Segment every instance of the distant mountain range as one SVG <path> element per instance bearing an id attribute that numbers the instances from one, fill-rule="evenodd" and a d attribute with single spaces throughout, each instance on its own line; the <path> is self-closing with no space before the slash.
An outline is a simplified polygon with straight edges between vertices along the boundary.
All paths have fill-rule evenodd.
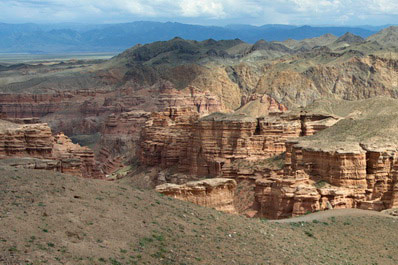
<path id="1" fill-rule="evenodd" d="M 259 26 L 243 25 L 230 25 L 223 27 L 193 25 L 167 22 L 167 23 L 141 21 L 137 22 L 118 24 L 86 25 L 82 24 L 12 24 L 0 23 L 0 53 L 61 53 L 84 52 L 119 52 L 137 44 L 142 44 L 171 39 L 177 36 L 186 39 L 198 40 L 213 39 L 217 40 L 238 38 L 249 43 L 253 43 L 261 39 L 268 41 L 284 41 L 288 39 L 299 40 L 316 37 L 329 33 L 339 37 L 349 32 L 364 38 L 371 36 L 384 27 L 363 26 L 359 27 L 323 27 L 303 26 L 281 25 L 275 24 Z"/>

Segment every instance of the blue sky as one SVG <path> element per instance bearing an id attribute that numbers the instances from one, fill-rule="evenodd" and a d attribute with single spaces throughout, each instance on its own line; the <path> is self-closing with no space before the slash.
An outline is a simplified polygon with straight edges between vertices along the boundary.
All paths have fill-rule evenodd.
<path id="1" fill-rule="evenodd" d="M 326 25 L 373 25 L 398 24 L 398 0 L 267 0 L 138 0 L 0 0 L 0 7 L 1 13 L 0 22 L 13 23 L 23 23 L 27 22 L 40 23 L 57 23 L 66 22 L 89 23 L 111 23 L 128 22 L 140 20 L 161 21 L 168 21 L 208 25 L 245 24 L 261 25 L 265 24 Z"/>

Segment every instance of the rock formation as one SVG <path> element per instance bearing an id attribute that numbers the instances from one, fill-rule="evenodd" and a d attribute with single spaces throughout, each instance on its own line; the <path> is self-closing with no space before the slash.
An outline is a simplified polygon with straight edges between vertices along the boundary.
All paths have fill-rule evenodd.
<path id="1" fill-rule="evenodd" d="M 397 172 L 397 163 L 398 137 L 394 130 L 398 105 L 396 101 L 379 98 L 359 102 L 333 101 L 311 106 L 299 111 L 270 113 L 267 117 L 254 118 L 242 113 L 227 114 L 215 113 L 201 118 L 197 115 L 178 109 L 171 109 L 164 113 L 153 113 L 141 135 L 142 139 L 139 153 L 142 165 L 155 166 L 194 176 L 205 176 L 235 178 L 238 182 L 245 181 L 255 189 L 252 210 L 257 211 L 256 216 L 270 218 L 284 218 L 332 208 L 355 208 L 381 210 L 397 206 L 398 195 Z M 278 162 L 284 156 L 284 168 L 271 165 L 273 160 Z M 277 154 L 280 158 L 275 160 Z"/>
<path id="2" fill-rule="evenodd" d="M 103 163 L 102 167 L 104 171 L 109 173 L 120 166 L 125 159 L 130 159 L 135 152 L 135 147 L 140 135 L 141 129 L 145 124 L 150 115 L 150 113 L 142 111 L 132 111 L 128 112 L 123 112 L 118 115 L 113 114 L 109 115 L 105 123 L 104 129 L 101 132 L 101 139 L 99 145 L 101 148 L 98 154 L 98 160 Z"/>
<path id="3" fill-rule="evenodd" d="M 72 143 L 72 142 L 68 137 L 61 133 L 54 136 L 54 143 L 52 155 L 53 158 L 60 161 L 60 165 L 59 170 L 63 173 L 75 175 L 84 177 L 97 178 L 103 178 L 104 176 L 102 171 L 100 170 L 99 163 L 95 160 L 95 156 L 92 150 L 87 147 L 81 147 L 80 145 Z"/>
<path id="4" fill-rule="evenodd" d="M 348 103 L 344 102 L 338 103 L 335 109 L 342 113 L 346 112 L 348 118 L 342 120 L 332 127 L 313 136 L 286 141 L 286 148 L 284 176 L 279 178 L 265 177 L 256 181 L 256 200 L 259 206 L 258 216 L 262 216 L 270 218 L 282 218 L 301 214 L 305 211 L 323 210 L 329 208 L 358 208 L 379 211 L 397 206 L 397 153 L 398 149 L 397 135 L 394 128 L 397 118 L 395 114 L 397 106 L 396 100 L 378 98 L 361 102 Z"/>
<path id="5" fill-rule="evenodd" d="M 291 113 L 284 114 L 285 109 L 275 104 L 268 104 L 268 99 L 266 106 L 272 110 L 276 108 L 279 112 L 273 112 L 265 117 L 253 118 L 244 113 L 226 114 L 216 113 L 200 118 L 197 113 L 182 108 L 171 108 L 164 112 L 153 113 L 142 132 L 138 152 L 141 163 L 148 166 L 159 166 L 163 168 L 169 168 L 175 166 L 179 172 L 197 176 L 218 176 L 229 177 L 236 176 L 236 171 L 232 167 L 234 161 L 243 159 L 256 160 L 262 160 L 285 152 L 285 141 L 304 135 L 311 135 L 334 124 L 339 119 L 326 115 L 311 115 Z"/>
<path id="6" fill-rule="evenodd" d="M 256 181 L 255 198 L 259 206 L 257 216 L 260 217 L 264 217 L 272 219 L 285 218 L 304 214 L 308 212 L 312 212 L 320 209 L 319 201 L 320 197 L 315 187 L 311 185 L 308 177 L 302 176 L 298 175 L 290 178 L 284 178 L 286 177 L 278 178 L 260 179 Z"/>
<path id="7" fill-rule="evenodd" d="M 149 117 L 149 111 L 161 111 L 168 108 L 186 108 L 202 115 L 225 109 L 218 98 L 207 91 L 203 92 L 192 86 L 180 91 L 176 89 L 170 82 L 160 82 L 150 87 L 142 88 L 131 87 L 127 85 L 118 91 L 100 90 L 76 90 L 57 92 L 46 94 L 1 94 L 0 99 L 0 115 L 7 120 L 20 123 L 47 122 L 55 133 L 63 132 L 69 136 L 90 135 L 95 139 L 94 135 L 100 135 L 99 141 L 93 143 L 104 172 L 109 173 L 121 166 L 132 158 L 142 128 Z"/>
<path id="8" fill-rule="evenodd" d="M 193 124 L 199 117 L 198 113 L 189 108 L 174 108 L 167 108 L 166 111 L 162 112 L 152 113 L 151 117 L 142 131 L 140 141 L 140 145 L 137 151 L 138 156 L 142 164 L 149 166 L 159 166 L 163 168 L 167 168 L 177 165 L 183 169 L 187 163 L 182 161 L 187 160 L 187 153 L 188 147 L 192 142 L 191 140 Z"/>
<path id="9" fill-rule="evenodd" d="M 62 133 L 57 135 L 53 136 L 51 130 L 47 124 L 30 124 L 22 125 L 0 120 L 0 159 L 9 158 L 37 158 L 33 164 L 28 163 L 28 167 L 32 168 L 55 170 L 65 173 L 84 177 L 95 178 L 102 178 L 104 174 L 100 171 L 95 159 L 94 154 L 92 150 L 74 143 Z"/>
<path id="10" fill-rule="evenodd" d="M 163 184 L 156 187 L 156 191 L 171 197 L 182 200 L 198 204 L 199 205 L 213 208 L 217 210 L 229 213 L 236 213 L 233 203 L 234 195 L 237 184 L 234 179 L 218 178 L 211 179 L 205 179 L 205 180 L 189 182 L 183 185 L 169 184 Z"/>
<path id="11" fill-rule="evenodd" d="M 268 158 L 284 152 L 284 142 L 291 137 L 299 137 L 301 126 L 299 118 L 282 115 L 273 116 L 262 118 L 253 118 L 243 115 L 236 115 L 214 114 L 201 119 L 194 124 L 194 131 L 192 139 L 192 143 L 189 147 L 189 161 L 190 173 L 194 175 L 211 176 L 229 176 L 231 173 L 231 164 L 234 160 L 241 159 L 250 159 L 254 160 Z"/>
<path id="12" fill-rule="evenodd" d="M 53 142 L 53 137 L 50 128 L 45 124 L 22 125 L 0 120 L 0 157 L 27 156 L 39 157 L 44 158 L 48 158 L 52 156 Z"/>

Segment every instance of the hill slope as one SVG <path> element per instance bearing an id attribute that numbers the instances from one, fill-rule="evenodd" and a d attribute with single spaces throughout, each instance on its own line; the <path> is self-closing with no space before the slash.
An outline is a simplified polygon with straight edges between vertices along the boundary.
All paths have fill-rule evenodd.
<path id="1" fill-rule="evenodd" d="M 398 245 L 397 236 L 398 223 L 394 218 L 365 216 L 330 218 L 326 220 L 307 223 L 278 224 L 226 214 L 162 196 L 151 191 L 139 190 L 128 185 L 128 179 L 117 182 L 109 182 L 90 180 L 54 173 L 10 168 L 3 164 L 0 168 L 0 241 L 0 263 L 5 264 L 176 264 L 328 264 L 396 264 L 398 260 L 396 249 Z"/>

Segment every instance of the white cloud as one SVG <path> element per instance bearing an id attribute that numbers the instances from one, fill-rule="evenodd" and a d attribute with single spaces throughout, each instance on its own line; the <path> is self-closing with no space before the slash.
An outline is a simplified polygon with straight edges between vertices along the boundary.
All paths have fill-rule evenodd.
<path id="1" fill-rule="evenodd" d="M 189 0 L 183 0 L 179 2 L 179 7 L 181 11 L 183 16 L 188 17 L 210 16 L 216 18 L 222 18 L 226 16 L 226 14 L 224 11 L 224 7 L 223 3 L 220 2 L 222 1 L 204 0 L 199 0 L 195 1 Z"/>
<path id="2" fill-rule="evenodd" d="M 93 21 L 97 22 L 110 21 L 131 21 L 139 19 L 166 20 L 200 23 L 206 20 L 233 23 L 254 23 L 258 24 L 273 23 L 312 24 L 334 24 L 338 23 L 353 24 L 371 24 L 398 23 L 398 0 L 270 0 L 138 0 L 4 0 L 0 0 L 0 10 L 2 10 L 2 21 L 38 22 Z"/>

